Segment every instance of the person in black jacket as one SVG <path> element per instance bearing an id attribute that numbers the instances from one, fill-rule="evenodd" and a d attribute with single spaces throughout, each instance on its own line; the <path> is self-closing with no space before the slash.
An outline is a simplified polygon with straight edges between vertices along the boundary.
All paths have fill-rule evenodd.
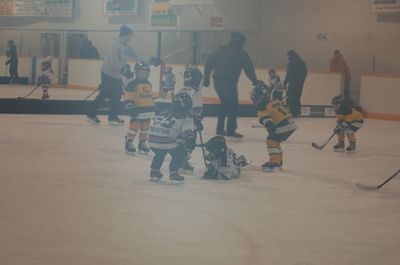
<path id="1" fill-rule="evenodd" d="M 238 138 L 242 138 L 244 136 L 236 132 L 237 126 L 237 120 L 239 100 L 238 95 L 238 89 L 237 85 L 242 70 L 243 68 L 247 76 L 254 84 L 257 80 L 255 70 L 250 57 L 247 52 L 243 49 L 246 39 L 242 33 L 237 32 L 233 32 L 229 44 L 221 47 L 212 53 L 207 59 L 205 65 L 203 86 L 208 87 L 210 83 L 210 75 L 213 70 L 213 79 L 215 88 L 221 103 L 216 132 L 217 134 L 231 136 Z M 224 131 L 225 121 L 225 117 L 228 117 L 227 130 L 226 135 Z"/>
<path id="2" fill-rule="evenodd" d="M 82 47 L 79 52 L 79 57 L 83 59 L 100 59 L 98 50 L 97 49 L 90 40 L 87 39 L 86 38 Z"/>
<path id="3" fill-rule="evenodd" d="M 293 117 L 298 117 L 301 113 L 301 103 L 300 101 L 303 89 L 304 82 L 306 78 L 307 74 L 307 68 L 305 63 L 300 57 L 294 50 L 290 50 L 287 54 L 289 61 L 287 65 L 286 74 L 284 81 L 284 87 L 286 91 L 287 95 L 287 103 L 291 113 Z"/>
<path id="4" fill-rule="evenodd" d="M 9 40 L 7 44 L 8 44 L 7 57 L 8 59 L 5 64 L 8 65 L 9 65 L 9 71 L 11 79 L 10 80 L 10 84 L 14 84 L 18 83 L 18 77 L 19 79 L 18 70 L 18 59 L 16 46 L 13 40 Z"/>

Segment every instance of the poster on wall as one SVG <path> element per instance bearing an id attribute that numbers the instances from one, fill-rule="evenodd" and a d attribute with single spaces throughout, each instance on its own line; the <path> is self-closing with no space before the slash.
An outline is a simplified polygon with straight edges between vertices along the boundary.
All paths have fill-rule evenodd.
<path id="1" fill-rule="evenodd" d="M 16 16 L 44 16 L 45 14 L 45 4 L 44 0 L 14 0 L 13 15 Z"/>
<path id="2" fill-rule="evenodd" d="M 103 15 L 108 16 L 118 16 L 135 15 L 137 14 L 138 2 L 137 0 L 104 0 L 103 11 Z"/>
<path id="3" fill-rule="evenodd" d="M 73 7 L 73 0 L 45 0 L 46 8 L 46 14 L 47 16 L 58 17 L 72 17 Z"/>
<path id="4" fill-rule="evenodd" d="M 170 27 L 177 27 L 177 14 L 174 8 L 167 2 L 152 2 L 154 3 L 150 3 L 150 26 L 153 27 L 163 27 L 161 28 Z"/>
<path id="5" fill-rule="evenodd" d="M 0 0 L 0 16 L 12 16 L 13 14 L 13 0 Z"/>
<path id="6" fill-rule="evenodd" d="M 383 13 L 400 12 L 400 0 L 372 0 L 372 11 L 375 13 Z"/>

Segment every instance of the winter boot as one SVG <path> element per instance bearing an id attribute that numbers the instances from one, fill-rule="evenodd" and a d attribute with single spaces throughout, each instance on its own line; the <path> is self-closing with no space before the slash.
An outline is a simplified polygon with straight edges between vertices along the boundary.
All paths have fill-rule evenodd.
<path id="1" fill-rule="evenodd" d="M 136 149 L 133 144 L 133 140 L 131 139 L 125 139 L 125 153 L 129 155 L 134 155 L 136 153 Z"/>
<path id="2" fill-rule="evenodd" d="M 150 150 L 145 140 L 141 140 L 143 141 L 139 141 L 139 143 L 138 148 L 139 152 L 146 154 L 147 154 L 151 151 Z"/>
<path id="3" fill-rule="evenodd" d="M 160 181 L 163 176 L 162 172 L 160 170 L 152 169 L 151 168 L 150 177 L 150 181 L 155 181 L 153 182 Z"/>
<path id="4" fill-rule="evenodd" d="M 282 163 L 271 162 L 269 161 L 265 163 L 264 163 L 261 168 L 262 168 L 262 171 L 267 172 L 274 172 L 278 170 L 281 170 L 282 168 Z"/>
<path id="5" fill-rule="evenodd" d="M 356 141 L 354 140 L 355 141 L 351 141 L 350 140 L 349 145 L 346 149 L 346 152 L 355 152 L 356 148 Z"/>
<path id="6" fill-rule="evenodd" d="M 338 143 L 337 144 L 333 146 L 334 151 L 337 152 L 343 152 L 345 147 L 344 141 L 338 141 Z"/>
<path id="7" fill-rule="evenodd" d="M 169 177 L 170 179 L 170 181 L 179 183 L 183 182 L 185 178 L 181 175 L 180 175 L 176 172 L 171 172 Z"/>

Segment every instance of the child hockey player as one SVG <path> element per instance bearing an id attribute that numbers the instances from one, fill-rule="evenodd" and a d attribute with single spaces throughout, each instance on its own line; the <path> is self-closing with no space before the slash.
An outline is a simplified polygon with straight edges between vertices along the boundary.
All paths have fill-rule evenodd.
<path id="1" fill-rule="evenodd" d="M 195 67 L 187 67 L 184 72 L 183 78 L 184 80 L 184 87 L 179 90 L 179 92 L 184 92 L 190 95 L 193 104 L 192 111 L 192 115 L 194 124 L 195 138 L 200 130 L 204 130 L 201 122 L 202 118 L 202 99 L 200 87 L 203 75 L 199 69 Z M 182 164 L 181 170 L 188 172 L 193 172 L 194 168 L 189 162 L 189 159 Z"/>
<path id="2" fill-rule="evenodd" d="M 160 94 L 159 96 L 164 99 L 167 98 L 169 92 L 172 99 L 174 95 L 174 90 L 176 81 L 175 78 L 175 74 L 171 71 L 173 70 L 172 66 L 168 66 L 167 65 L 166 70 L 162 77 L 160 90 L 159 93 Z"/>
<path id="3" fill-rule="evenodd" d="M 353 108 L 351 102 L 343 96 L 334 96 L 331 102 L 335 109 L 337 116 L 337 125 L 334 131 L 337 134 L 338 142 L 333 148 L 336 152 L 344 151 L 345 145 L 344 140 L 346 135 L 349 142 L 349 146 L 346 149 L 347 152 L 354 152 L 356 148 L 356 139 L 354 134 L 363 124 L 363 117 L 362 113 L 358 111 Z"/>
<path id="4" fill-rule="evenodd" d="M 269 86 L 273 87 L 272 88 L 272 93 L 273 97 L 279 100 L 282 100 L 283 98 L 284 91 L 285 91 L 279 75 L 276 71 L 275 69 L 269 69 L 268 73 L 269 77 Z"/>
<path id="5" fill-rule="evenodd" d="M 124 95 L 125 107 L 131 118 L 127 135 L 125 137 L 125 150 L 127 154 L 132 155 L 136 154 L 136 149 L 134 145 L 134 140 L 139 131 L 139 144 L 138 146 L 139 152 L 147 154 L 150 150 L 147 144 L 148 134 L 151 119 L 154 117 L 154 96 L 151 83 L 148 80 L 150 73 L 150 69 L 148 65 L 143 62 L 137 62 L 134 67 L 135 71 L 135 79 L 131 81 L 127 84 L 125 93 Z M 132 76 L 131 72 L 128 69 L 124 74 L 127 79 Z"/>
<path id="6" fill-rule="evenodd" d="M 252 91 L 251 98 L 257 109 L 259 121 L 267 130 L 268 134 L 266 141 L 269 157 L 269 161 L 262 165 L 262 170 L 268 172 L 273 172 L 282 168 L 283 160 L 283 153 L 281 147 L 281 142 L 287 140 L 291 134 L 295 131 L 297 127 L 289 111 L 284 106 L 282 101 L 272 97 L 272 88 L 267 86 L 263 81 L 257 81 Z"/>
<path id="7" fill-rule="evenodd" d="M 152 160 L 150 176 L 150 181 L 159 181 L 163 176 L 160 169 L 168 152 L 172 158 L 169 165 L 170 180 L 180 182 L 184 181 L 184 177 L 178 174 L 178 170 L 188 155 L 195 147 L 195 138 L 193 128 L 193 120 L 191 116 L 192 106 L 192 102 L 190 96 L 186 93 L 179 93 L 174 96 L 171 108 L 167 111 L 162 113 L 155 118 L 154 124 L 150 127 L 149 138 L 149 142 L 151 149 L 155 155 Z"/>
<path id="8" fill-rule="evenodd" d="M 52 57 L 48 56 L 41 64 L 41 74 L 38 79 L 38 85 L 40 85 L 42 89 L 42 99 L 48 99 L 49 95 L 48 90 L 51 85 L 51 79 L 54 74 L 52 67 Z"/>
<path id="9" fill-rule="evenodd" d="M 208 179 L 217 179 L 228 180 L 239 177 L 242 167 L 250 164 L 250 162 L 242 155 L 238 157 L 236 153 L 231 149 L 227 147 L 225 139 L 223 136 L 215 136 L 205 143 L 204 146 L 208 153 L 205 157 L 205 159 L 210 162 L 207 166 L 207 171 L 204 173 L 203 178 Z"/>

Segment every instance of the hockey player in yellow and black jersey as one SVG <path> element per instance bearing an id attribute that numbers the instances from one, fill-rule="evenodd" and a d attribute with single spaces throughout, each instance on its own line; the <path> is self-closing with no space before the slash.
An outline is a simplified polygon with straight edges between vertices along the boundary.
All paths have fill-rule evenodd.
<path id="1" fill-rule="evenodd" d="M 340 152 L 345 150 L 345 145 L 344 140 L 346 135 L 349 142 L 349 146 L 346 149 L 347 152 L 354 152 L 356 148 L 356 139 L 354 134 L 363 124 L 363 116 L 361 112 L 354 109 L 350 101 L 346 99 L 342 96 L 335 96 L 331 102 L 335 109 L 337 116 L 337 125 L 334 131 L 337 134 L 338 142 L 334 147 L 334 151 Z"/>
<path id="2" fill-rule="evenodd" d="M 251 96 L 252 101 L 256 106 L 258 113 L 259 122 L 265 127 L 268 133 L 266 141 L 269 157 L 269 161 L 262 165 L 262 170 L 268 172 L 272 172 L 282 168 L 283 160 L 283 154 L 280 143 L 288 139 L 291 134 L 295 131 L 297 127 L 293 118 L 288 109 L 284 106 L 284 102 L 276 98 L 272 95 L 272 88 L 267 86 L 263 81 L 257 81 L 254 86 Z"/>
<path id="3" fill-rule="evenodd" d="M 155 113 L 154 95 L 151 84 L 148 80 L 150 73 L 150 69 L 148 65 L 143 62 L 137 62 L 135 65 L 135 79 L 127 81 L 124 97 L 125 104 L 125 108 L 130 116 L 131 118 L 127 135 L 125 137 L 125 149 L 126 153 L 132 155 L 136 153 L 136 149 L 133 143 L 137 134 L 139 133 L 139 144 L 138 146 L 139 152 L 146 153 L 150 151 L 147 144 L 148 134 L 151 119 L 154 117 Z M 131 73 L 128 66 L 126 72 L 122 72 L 125 77 L 128 78 L 133 76 L 132 71 Z"/>

